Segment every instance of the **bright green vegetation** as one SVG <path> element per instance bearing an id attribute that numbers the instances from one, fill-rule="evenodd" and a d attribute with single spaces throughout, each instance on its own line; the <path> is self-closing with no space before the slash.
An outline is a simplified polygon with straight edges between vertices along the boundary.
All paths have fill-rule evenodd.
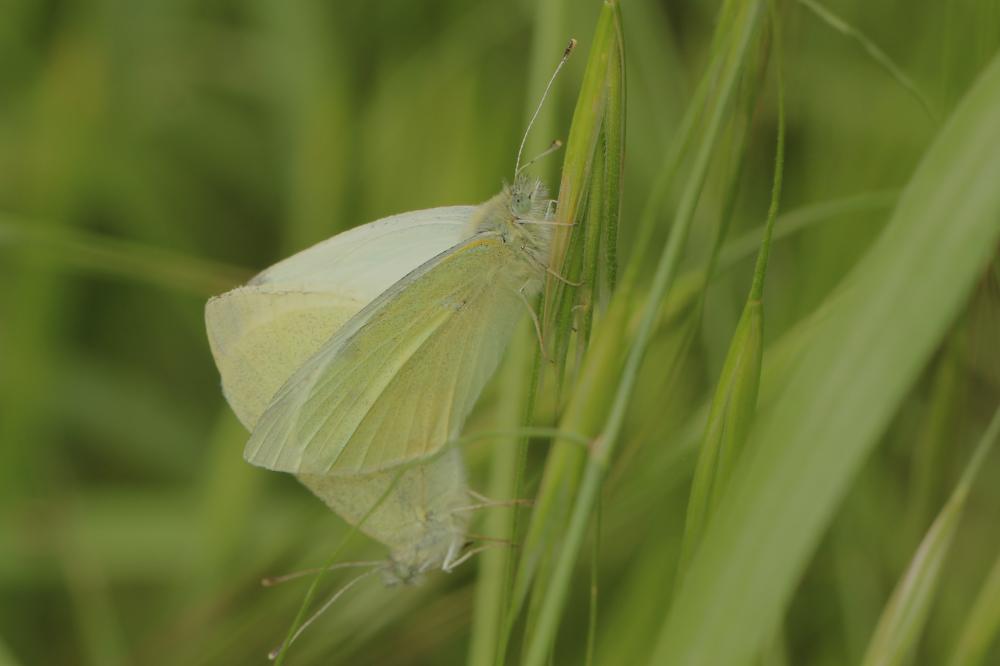
<path id="1" fill-rule="evenodd" d="M 240 457 L 247 436 L 221 397 L 202 322 L 204 301 L 276 260 L 348 227 L 404 210 L 486 200 L 510 177 L 522 129 L 569 36 L 580 42 L 527 143 L 529 157 L 561 137 L 567 148 L 534 167 L 561 196 L 555 261 L 573 285 L 551 278 L 540 306 L 552 364 L 543 359 L 527 319 L 468 423 L 462 444 L 472 487 L 498 499 L 532 498 L 534 505 L 480 511 L 471 531 L 518 544 L 488 550 L 451 575 L 432 574 L 422 586 L 386 589 L 371 579 L 352 589 L 283 656 L 286 664 L 929 664 L 1000 663 L 1000 204 L 1000 2 L 624 1 L 296 3 L 277 0 L 46 2 L 16 0 L 0 13 L 0 511 L 0 664 L 256 664 L 289 633 L 311 578 L 263 589 L 260 578 L 339 561 L 378 559 L 385 549 L 349 530 L 291 477 L 253 468 Z M 337 569 L 318 580 L 313 607 L 354 574 Z M 774 241 L 758 251 L 769 219 Z"/>

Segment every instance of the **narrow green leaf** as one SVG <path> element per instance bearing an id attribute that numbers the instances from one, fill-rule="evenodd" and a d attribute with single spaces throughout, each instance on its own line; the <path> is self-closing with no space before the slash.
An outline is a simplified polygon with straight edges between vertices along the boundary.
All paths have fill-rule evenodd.
<path id="1" fill-rule="evenodd" d="M 807 8 L 833 29 L 858 42 L 868 55 L 888 72 L 890 76 L 918 102 L 931 120 L 937 122 L 937 115 L 928 99 L 910 77 L 881 49 L 866 35 L 843 19 L 813 0 L 798 0 L 799 3 Z"/>
<path id="2" fill-rule="evenodd" d="M 961 518 L 965 503 L 979 469 L 1000 434 L 1000 409 L 998 409 L 976 448 L 951 496 L 929 529 L 884 609 L 861 666 L 894 666 L 905 663 L 918 642 L 940 579 L 940 574 Z"/>
<path id="3" fill-rule="evenodd" d="M 505 577 L 509 560 L 515 556 L 511 549 L 488 549 L 478 558 L 474 607 L 468 661 L 469 666 L 489 666 L 494 663 L 506 604 L 507 589 Z M 495 424 L 500 428 L 516 428 L 521 425 L 529 388 L 524 379 L 531 376 L 532 358 L 538 344 L 530 323 L 525 320 L 515 336 L 501 371 L 501 389 L 496 407 Z M 521 438 L 511 436 L 494 443 L 490 466 L 490 476 L 487 494 L 496 499 L 513 498 L 517 490 L 518 463 L 520 457 L 519 446 Z M 512 538 L 515 507 L 494 509 L 487 513 L 482 530 L 488 537 L 501 539 Z"/>
<path id="4" fill-rule="evenodd" d="M 728 481 L 734 462 L 748 436 L 757 401 L 762 355 L 763 315 L 761 301 L 750 301 L 746 305 L 730 345 L 711 405 L 707 424 L 696 467 L 687 511 L 680 566 L 681 571 L 685 570 L 711 513 Z"/>
<path id="5" fill-rule="evenodd" d="M 604 374 L 595 371 L 597 387 L 616 386 L 611 404 L 606 404 L 607 388 L 597 393 L 599 398 L 588 394 L 588 386 L 577 384 L 574 394 L 578 404 L 597 402 L 596 408 L 577 416 L 586 419 L 588 427 L 573 432 L 599 432 L 591 427 L 596 418 L 605 422 L 590 451 L 578 492 L 575 485 L 555 487 L 553 491 L 564 496 L 569 492 L 575 496 L 565 529 L 565 537 L 558 540 L 559 546 L 550 575 L 546 581 L 540 575 L 536 590 L 542 600 L 533 634 L 527 643 L 525 661 L 530 666 L 542 666 L 554 644 L 559 619 L 566 602 L 571 575 L 608 465 L 620 439 L 626 410 L 636 383 L 641 362 L 651 340 L 662 302 L 674 281 L 680 258 L 706 178 L 709 164 L 715 149 L 750 47 L 759 31 L 762 4 L 748 1 L 741 8 L 744 18 L 727 49 L 727 58 L 718 85 L 720 93 L 713 106 L 677 211 L 675 223 L 662 253 L 632 342 L 623 365 L 605 363 L 604 357 L 588 352 L 583 375 L 598 366 Z M 595 333 L 592 349 L 607 352 L 606 346 L 621 348 L 618 327 L 601 326 Z M 617 294 L 609 309 L 610 313 L 627 308 L 620 304 L 629 300 L 629 294 Z M 561 425 L 564 429 L 570 426 L 569 409 Z M 609 313 L 606 323 L 616 324 Z"/>
<path id="6" fill-rule="evenodd" d="M 814 317 L 808 348 L 799 358 L 772 407 L 762 413 L 747 444 L 755 451 L 738 471 L 704 536 L 665 622 L 654 663 L 687 664 L 746 664 L 774 628 L 810 556 L 850 482 L 950 324 L 992 252 L 1000 230 L 1000 153 L 1000 126 L 994 117 L 1000 104 L 1000 57 L 996 57 L 949 119 L 911 179 L 883 233 Z"/>
<path id="7" fill-rule="evenodd" d="M 136 242 L 58 226 L 38 225 L 35 221 L 16 219 L 0 214 L 0 251 L 6 246 L 15 251 L 30 247 L 32 251 L 51 258 L 57 266 L 148 283 L 171 290 L 184 291 L 206 297 L 227 290 L 249 279 L 253 274 L 249 271 L 189 256 Z"/>
<path id="8" fill-rule="evenodd" d="M 561 222 L 578 220 L 592 173 L 595 152 L 599 147 L 607 99 L 624 97 L 624 90 L 610 87 L 623 85 L 620 16 L 617 2 L 609 0 L 604 3 L 598 22 L 567 145 L 557 217 Z M 577 444 L 557 438 L 550 453 L 539 493 L 521 551 L 521 558 L 513 588 L 506 628 L 508 635 L 521 612 L 536 573 L 545 563 L 555 525 L 564 524 L 584 455 Z M 561 419 L 562 424 L 574 424 L 582 434 L 594 433 L 605 407 L 603 377 L 595 368 L 618 364 L 621 353 L 620 344 L 607 344 L 593 354 L 602 360 L 589 370 L 583 368 L 574 383 L 574 393 L 585 397 L 580 400 L 570 400 Z M 573 302 L 567 298 L 567 285 L 558 279 L 550 279 L 545 298 L 546 323 L 562 309 L 564 315 L 572 310 Z M 574 227 L 557 227 L 551 256 L 553 266 L 562 265 L 561 258 L 570 245 L 569 232 L 582 239 L 578 225 Z M 596 199 L 600 209 L 607 211 L 609 202 L 620 200 L 603 186 Z M 610 313 L 604 318 L 616 322 L 607 327 L 624 331 L 625 311 Z M 608 173 L 606 167 L 603 172 L 620 187 L 621 175 Z M 624 111 L 624 101 L 617 101 L 614 108 Z M 619 131 L 612 141 L 620 141 L 623 133 Z M 545 324 L 546 335 L 550 329 L 550 323 Z M 605 226 L 608 220 L 598 220 Z"/>
<path id="9" fill-rule="evenodd" d="M 967 401 L 963 354 L 964 342 L 960 324 L 949 338 L 937 361 L 933 374 L 932 387 L 920 429 L 910 460 L 910 486 L 907 501 L 907 519 L 906 530 L 908 543 L 917 544 L 933 518 L 935 508 L 944 502 L 950 480 L 947 462 L 951 454 L 951 444 L 963 415 L 962 408 Z"/>
<path id="10" fill-rule="evenodd" d="M 607 219 L 606 198 L 608 189 L 605 185 L 606 175 L 606 146 L 603 133 L 597 147 L 589 192 L 587 208 L 587 221 L 584 226 L 583 269 L 580 281 L 591 288 L 580 289 L 579 302 L 575 307 L 578 313 L 575 319 L 580 323 L 577 327 L 576 346 L 577 350 L 575 368 L 579 366 L 588 343 L 592 327 L 595 302 L 599 289 L 597 282 L 599 275 L 599 260 L 604 231 L 603 221 Z"/>
<path id="11" fill-rule="evenodd" d="M 757 402 L 763 352 L 763 285 L 774 228 L 780 204 L 783 175 L 785 130 L 783 81 L 781 73 L 780 32 L 775 18 L 773 28 L 778 87 L 778 132 L 771 200 L 749 295 L 730 345 L 710 408 L 709 418 L 696 467 L 688 506 L 681 552 L 680 571 L 684 571 L 697 544 L 707 521 L 728 483 L 734 467 L 748 436 Z M 712 259 L 713 265 L 722 240 L 717 240 Z"/>
<path id="12" fill-rule="evenodd" d="M 607 106 L 603 121 L 604 155 L 604 188 L 603 201 L 605 214 L 604 235 L 605 262 L 603 266 L 604 286 L 609 294 L 616 288 L 618 267 L 618 229 L 622 203 L 622 193 L 624 185 L 624 161 L 626 129 L 626 90 L 625 45 L 619 9 L 617 19 L 613 24 L 615 31 L 615 52 L 609 60 L 607 72 L 607 85 L 608 89 Z"/>
<path id="13" fill-rule="evenodd" d="M 553 235 L 549 265 L 561 275 L 567 275 L 566 260 L 572 237 L 579 235 L 583 220 L 581 215 L 588 186 L 595 152 L 599 142 L 607 98 L 607 74 L 616 32 L 614 25 L 616 3 L 612 0 L 606 0 L 599 16 L 568 137 L 560 184 L 556 220 L 566 226 L 556 227 Z M 564 302 L 570 299 L 568 285 L 554 276 L 550 276 L 546 286 L 544 301 L 543 331 L 550 331 L 558 312 L 564 309 Z"/>

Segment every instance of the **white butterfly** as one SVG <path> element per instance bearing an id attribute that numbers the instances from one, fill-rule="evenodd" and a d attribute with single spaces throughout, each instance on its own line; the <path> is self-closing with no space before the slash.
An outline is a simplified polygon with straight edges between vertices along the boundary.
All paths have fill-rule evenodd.
<path id="1" fill-rule="evenodd" d="M 481 206 L 445 207 L 393 216 L 347 231 L 266 269 L 247 284 L 210 300 L 205 311 L 210 343 L 223 380 L 223 390 L 235 413 L 252 434 L 244 455 L 254 465 L 292 473 L 349 522 L 356 525 L 406 467 L 392 493 L 362 526 L 363 531 L 391 547 L 394 576 L 405 581 L 432 567 L 451 568 L 464 544 L 467 516 L 453 510 L 469 503 L 461 454 L 455 449 L 438 456 L 447 442 L 456 439 L 481 390 L 495 370 L 515 326 L 544 282 L 551 226 L 546 225 L 550 203 L 540 182 L 522 177 Z"/>

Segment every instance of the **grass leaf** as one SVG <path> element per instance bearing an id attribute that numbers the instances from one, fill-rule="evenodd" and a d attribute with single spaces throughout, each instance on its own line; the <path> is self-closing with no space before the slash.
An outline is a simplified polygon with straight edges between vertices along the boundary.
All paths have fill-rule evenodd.
<path id="1" fill-rule="evenodd" d="M 885 230 L 816 316 L 810 342 L 772 406 L 763 412 L 747 445 L 754 450 L 726 493 L 671 607 L 655 653 L 656 664 L 744 664 L 753 656 L 779 619 L 808 560 L 842 496 L 963 303 L 986 263 L 1000 231 L 1000 156 L 1000 127 L 994 115 L 1000 103 L 1000 57 L 996 57 L 950 118 L 910 180 Z"/>
<path id="2" fill-rule="evenodd" d="M 893 666 L 904 664 L 918 642 L 939 582 L 941 571 L 960 521 L 968 495 L 985 458 L 1000 434 L 1000 409 L 998 409 L 976 448 L 962 476 L 948 500 L 929 529 L 883 611 L 861 666 Z"/>

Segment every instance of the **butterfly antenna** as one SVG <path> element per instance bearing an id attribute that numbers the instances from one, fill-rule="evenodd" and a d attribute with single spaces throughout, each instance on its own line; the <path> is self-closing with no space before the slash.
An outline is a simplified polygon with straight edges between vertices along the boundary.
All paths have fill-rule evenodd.
<path id="1" fill-rule="evenodd" d="M 367 577 L 374 573 L 377 569 L 373 568 L 356 577 L 347 583 L 335 593 L 308 619 L 303 623 L 287 642 L 284 642 L 280 645 L 272 650 L 268 655 L 269 660 L 274 661 L 281 653 L 285 649 L 291 646 L 306 629 L 319 617 L 327 610 L 344 594 L 354 586 Z"/>
<path id="2" fill-rule="evenodd" d="M 272 576 L 266 577 L 261 580 L 261 585 L 265 587 L 270 587 L 305 576 L 319 573 L 323 571 L 329 571 L 346 568 L 367 567 L 376 566 L 384 562 L 380 560 L 371 560 L 367 561 L 353 561 L 337 563 L 325 568 L 312 568 L 299 571 L 280 576 Z"/>
<path id="3" fill-rule="evenodd" d="M 521 171 L 520 164 L 521 158 L 526 142 L 529 133 L 541 110 L 547 96 L 558 74 L 569 58 L 576 46 L 577 42 L 575 39 L 570 39 L 569 43 L 565 49 L 562 57 L 547 84 L 540 100 L 528 124 L 521 142 L 517 155 L 515 169 L 515 176 Z"/>
<path id="4" fill-rule="evenodd" d="M 552 153 L 558 150 L 563 146 L 563 142 L 556 138 L 547 149 L 519 167 L 515 173 L 515 177 L 538 161 Z"/>

